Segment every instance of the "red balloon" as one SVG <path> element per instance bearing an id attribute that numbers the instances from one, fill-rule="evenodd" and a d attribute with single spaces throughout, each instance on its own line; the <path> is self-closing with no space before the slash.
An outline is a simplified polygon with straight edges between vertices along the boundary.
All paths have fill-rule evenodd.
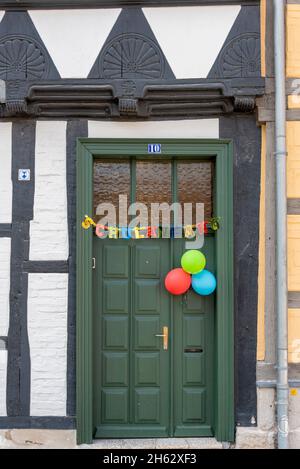
<path id="1" fill-rule="evenodd" d="M 191 275 L 187 273 L 181 268 L 175 268 L 169 272 L 165 278 L 165 287 L 169 293 L 173 294 L 174 295 L 180 295 L 186 292 L 189 288 L 191 284 Z"/>

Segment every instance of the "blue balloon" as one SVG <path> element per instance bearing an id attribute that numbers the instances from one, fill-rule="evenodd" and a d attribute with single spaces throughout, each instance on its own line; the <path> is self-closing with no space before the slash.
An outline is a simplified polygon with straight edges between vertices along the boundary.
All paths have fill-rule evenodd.
<path id="1" fill-rule="evenodd" d="M 215 291 L 216 287 L 216 279 L 214 275 L 210 272 L 209 271 L 204 269 L 200 272 L 196 274 L 192 275 L 192 287 L 197 294 L 202 295 L 209 295 Z"/>

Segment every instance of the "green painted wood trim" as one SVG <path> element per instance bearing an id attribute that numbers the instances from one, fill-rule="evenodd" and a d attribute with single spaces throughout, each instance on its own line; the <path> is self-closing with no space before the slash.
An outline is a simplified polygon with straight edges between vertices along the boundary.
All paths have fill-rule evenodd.
<path id="1" fill-rule="evenodd" d="M 220 229 L 216 234 L 216 269 L 218 281 L 216 300 L 217 304 L 216 324 L 217 342 L 217 374 L 216 419 L 215 436 L 220 441 L 234 441 L 234 389 L 233 385 L 234 379 L 234 322 L 233 287 L 234 283 L 233 274 L 233 160 L 232 143 L 226 144 L 228 145 L 221 147 L 216 159 L 216 214 L 221 217 Z"/>
<path id="2" fill-rule="evenodd" d="M 77 357 L 76 364 L 77 388 L 76 392 L 77 412 L 77 439 L 78 443 L 92 443 L 92 341 L 92 300 L 91 296 L 92 288 L 92 230 L 85 230 L 80 226 L 85 214 L 92 214 L 92 182 L 93 160 L 92 154 L 82 145 L 78 142 L 77 149 L 77 215 L 76 220 L 77 248 L 76 259 L 77 263 L 76 314 L 76 353 Z"/>
<path id="3" fill-rule="evenodd" d="M 162 155 L 155 155 L 155 159 L 173 156 L 216 159 L 216 213 L 221 219 L 221 227 L 216 236 L 216 269 L 218 280 L 216 311 L 216 340 L 217 344 L 216 383 L 217 393 L 216 397 L 215 436 L 220 441 L 234 441 L 234 327 L 233 284 L 233 155 L 231 140 L 203 140 L 193 139 L 179 140 L 161 139 Z M 92 183 L 93 157 L 114 157 L 143 156 L 151 158 L 147 151 L 147 144 L 152 142 L 148 139 L 126 139 L 122 140 L 104 139 L 79 139 L 77 154 L 77 435 L 78 443 L 90 443 L 92 439 L 92 325 L 92 273 L 91 268 L 92 246 L 92 231 L 81 229 L 81 222 L 85 214 L 92 214 Z"/>

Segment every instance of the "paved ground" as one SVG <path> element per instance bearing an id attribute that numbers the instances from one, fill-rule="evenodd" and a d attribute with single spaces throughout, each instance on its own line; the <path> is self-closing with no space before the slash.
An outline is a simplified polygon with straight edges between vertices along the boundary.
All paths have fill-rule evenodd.
<path id="1" fill-rule="evenodd" d="M 0 430 L 0 449 L 47 449 L 62 448 L 69 449 L 73 448 L 84 449 L 104 449 L 108 450 L 125 449 L 173 449 L 219 449 L 226 448 L 230 445 L 218 442 L 213 438 L 152 438 L 130 439 L 97 439 L 91 444 L 76 445 L 76 432 L 73 430 L 54 430 L 32 429 L 10 429 L 6 430 Z"/>

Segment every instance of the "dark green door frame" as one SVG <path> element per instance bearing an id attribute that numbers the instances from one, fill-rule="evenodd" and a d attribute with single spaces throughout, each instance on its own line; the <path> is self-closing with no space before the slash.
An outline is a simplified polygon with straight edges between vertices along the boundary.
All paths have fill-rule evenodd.
<path id="1" fill-rule="evenodd" d="M 234 360 L 233 271 L 233 170 L 232 143 L 228 140 L 179 140 L 161 139 L 162 151 L 161 155 L 155 155 L 155 159 L 172 156 L 189 157 L 196 157 L 215 160 L 215 184 L 216 188 L 215 205 L 215 214 L 221 218 L 221 226 L 216 235 L 216 272 L 218 280 L 218 286 L 216 294 L 216 365 L 215 373 L 216 395 L 214 400 L 216 404 L 214 429 L 216 438 L 220 441 L 234 441 Z M 81 223 L 86 214 L 93 214 L 93 159 L 112 155 L 117 157 L 130 156 L 151 157 L 148 153 L 148 143 L 154 142 L 144 139 L 79 139 L 77 145 L 77 302 L 77 318 L 76 322 L 77 340 L 77 364 L 76 368 L 77 384 L 77 443 L 91 443 L 93 438 L 92 405 L 92 259 L 92 230 L 82 230 Z"/>

